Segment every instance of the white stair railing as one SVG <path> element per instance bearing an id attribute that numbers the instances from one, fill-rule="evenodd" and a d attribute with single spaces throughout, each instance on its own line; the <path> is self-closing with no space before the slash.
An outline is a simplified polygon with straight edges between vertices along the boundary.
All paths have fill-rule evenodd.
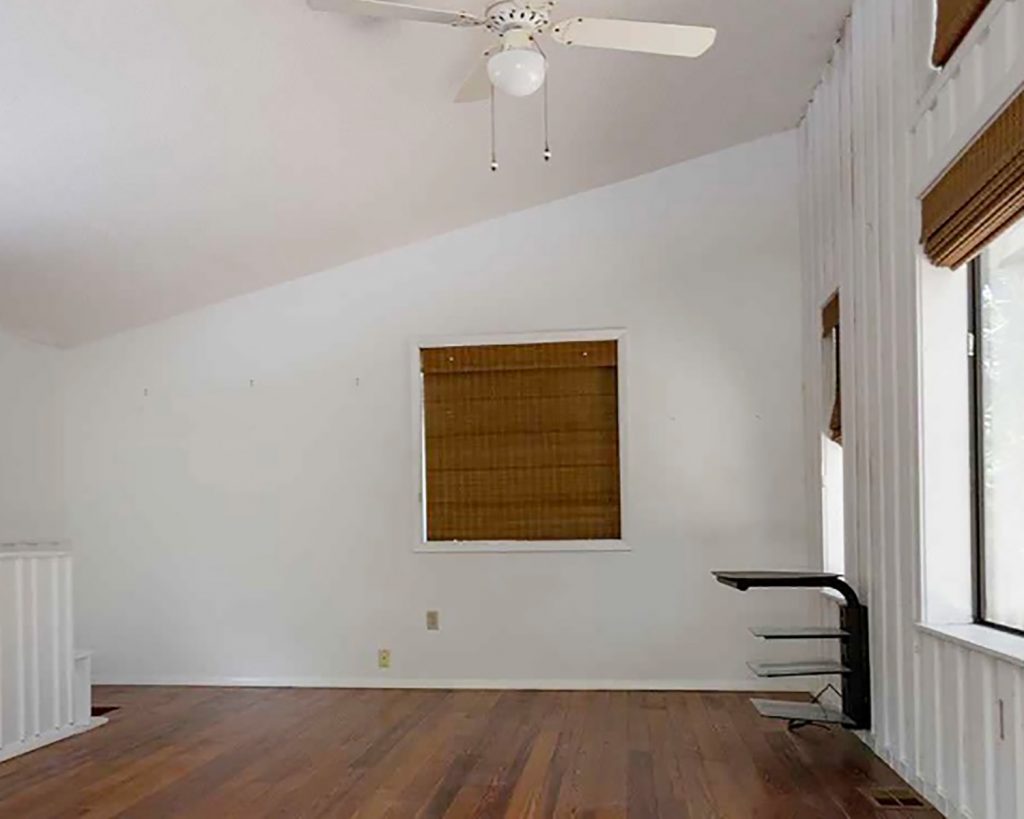
<path id="1" fill-rule="evenodd" d="M 72 554 L 66 543 L 55 542 L 0 544 L 0 761 L 10 758 L 82 731 L 92 726 L 90 703 L 75 702 L 88 694 L 88 678 L 76 681 L 76 658 L 74 648 L 72 577 Z M 89 663 L 78 661 L 79 675 L 88 674 Z"/>

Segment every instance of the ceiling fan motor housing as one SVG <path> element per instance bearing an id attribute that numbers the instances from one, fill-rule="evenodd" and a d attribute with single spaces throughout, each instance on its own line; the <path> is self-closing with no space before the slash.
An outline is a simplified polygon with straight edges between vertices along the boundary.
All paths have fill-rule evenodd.
<path id="1" fill-rule="evenodd" d="M 487 28 L 495 34 L 502 35 L 514 30 L 525 31 L 532 35 L 539 34 L 545 31 L 550 24 L 550 9 L 553 3 L 547 2 L 524 3 L 508 0 L 504 2 L 497 2 L 486 10 Z"/>

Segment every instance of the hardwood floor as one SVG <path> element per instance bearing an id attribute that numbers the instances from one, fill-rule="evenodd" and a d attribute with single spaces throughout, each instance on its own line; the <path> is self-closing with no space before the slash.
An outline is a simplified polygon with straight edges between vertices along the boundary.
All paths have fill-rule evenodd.
<path id="1" fill-rule="evenodd" d="M 616 817 L 720 818 L 727 819 L 826 817 L 939 817 L 935 811 L 876 810 L 861 789 L 901 784 L 899 777 L 848 734 L 813 728 L 793 735 L 780 723 L 759 719 L 744 695 L 728 693 L 560 693 L 107 687 L 95 691 L 97 704 L 120 706 L 105 727 L 0 765 L 0 818 L 23 819 L 38 817 L 289 817 L 573 817 L 597 819 Z"/>

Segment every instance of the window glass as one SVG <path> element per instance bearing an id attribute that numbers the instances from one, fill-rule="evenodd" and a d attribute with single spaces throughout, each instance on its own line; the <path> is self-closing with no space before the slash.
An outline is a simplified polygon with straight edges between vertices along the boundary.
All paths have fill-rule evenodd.
<path id="1" fill-rule="evenodd" d="M 979 547 L 979 620 L 1024 631 L 1024 221 L 994 243 L 983 256 L 975 274 L 977 319 L 975 364 L 977 376 L 976 416 L 978 435 Z"/>

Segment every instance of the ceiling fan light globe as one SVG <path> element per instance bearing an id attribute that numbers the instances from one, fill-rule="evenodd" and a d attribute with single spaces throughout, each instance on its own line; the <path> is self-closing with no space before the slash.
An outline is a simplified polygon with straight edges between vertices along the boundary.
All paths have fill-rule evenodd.
<path id="1" fill-rule="evenodd" d="M 534 49 L 512 48 L 499 52 L 488 60 L 487 71 L 491 82 L 495 88 L 504 93 L 516 97 L 526 97 L 536 92 L 543 86 L 546 76 L 546 61 L 543 55 Z"/>

